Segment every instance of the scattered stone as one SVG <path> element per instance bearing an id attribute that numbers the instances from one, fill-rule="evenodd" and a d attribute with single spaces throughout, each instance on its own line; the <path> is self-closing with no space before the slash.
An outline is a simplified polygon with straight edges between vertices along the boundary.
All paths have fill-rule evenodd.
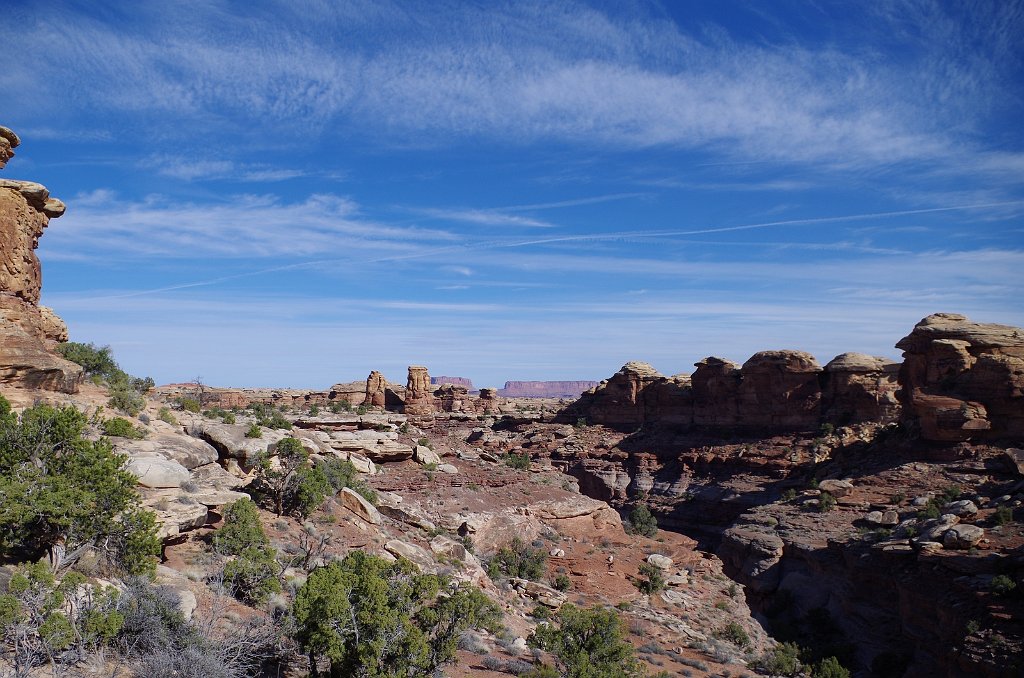
<path id="1" fill-rule="evenodd" d="M 667 570 L 671 569 L 674 563 L 672 558 L 660 554 L 651 554 L 647 557 L 646 562 L 663 570 Z"/>
<path id="2" fill-rule="evenodd" d="M 958 524 L 949 529 L 943 536 L 943 543 L 946 548 L 965 550 L 974 547 L 984 536 L 984 530 L 977 526 L 965 524 Z"/>
<path id="3" fill-rule="evenodd" d="M 853 490 L 853 484 L 847 480 L 830 480 L 832 479 L 819 482 L 818 488 L 820 491 L 827 492 L 837 499 L 849 495 Z"/>
<path id="4" fill-rule="evenodd" d="M 973 516 L 978 513 L 978 508 L 971 500 L 958 500 L 948 504 L 943 508 L 943 512 L 952 514 L 962 518 Z"/>

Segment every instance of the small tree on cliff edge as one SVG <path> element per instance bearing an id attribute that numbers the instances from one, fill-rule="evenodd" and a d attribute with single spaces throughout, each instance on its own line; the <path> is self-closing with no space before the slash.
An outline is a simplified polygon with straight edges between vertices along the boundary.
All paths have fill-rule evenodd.
<path id="1" fill-rule="evenodd" d="M 657 520 L 648 508 L 646 504 L 640 503 L 630 513 L 628 531 L 633 534 L 637 534 L 649 537 L 653 537 L 658 533 Z"/>

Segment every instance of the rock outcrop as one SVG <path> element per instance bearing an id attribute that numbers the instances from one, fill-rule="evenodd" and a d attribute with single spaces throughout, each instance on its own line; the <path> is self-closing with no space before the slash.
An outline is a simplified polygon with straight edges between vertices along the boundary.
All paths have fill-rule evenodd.
<path id="1" fill-rule="evenodd" d="M 433 395 L 433 390 L 427 368 L 423 366 L 409 366 L 404 408 L 406 414 L 414 416 L 425 417 L 433 416 L 435 412 L 435 407 Z"/>
<path id="2" fill-rule="evenodd" d="M 843 353 L 832 360 L 825 366 L 823 378 L 823 415 L 828 422 L 837 425 L 843 425 L 867 422 L 889 423 L 898 419 L 900 412 L 898 375 L 900 364 L 883 358 L 857 353 Z"/>
<path id="3" fill-rule="evenodd" d="M 367 378 L 366 385 L 364 405 L 384 408 L 386 401 L 385 393 L 387 386 L 387 382 L 383 374 L 378 371 L 373 370 Z"/>
<path id="4" fill-rule="evenodd" d="M 46 187 L 32 182 L 0 179 L 0 384 L 17 387 L 75 393 L 82 378 L 82 368 L 55 355 L 52 349 L 55 343 L 67 339 L 67 328 L 52 310 L 38 305 L 41 289 L 41 265 L 35 253 L 39 240 L 50 219 L 62 215 L 65 208 L 63 202 L 50 197 Z M 17 136 L 7 128 L 0 126 L 0 167 L 4 166 L 20 142 Z"/>
<path id="5" fill-rule="evenodd" d="M 1024 435 L 1024 329 L 1003 325 L 974 323 L 963 315 L 940 313 L 923 318 L 909 335 L 895 345 L 904 351 L 904 361 L 899 374 L 900 398 L 904 406 L 904 417 L 918 422 L 922 437 L 937 441 L 964 441 L 972 439 L 1019 437 Z"/>

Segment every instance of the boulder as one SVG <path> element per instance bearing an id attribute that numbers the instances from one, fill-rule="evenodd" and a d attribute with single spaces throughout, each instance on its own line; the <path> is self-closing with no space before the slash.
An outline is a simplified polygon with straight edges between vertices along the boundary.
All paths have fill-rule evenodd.
<path id="1" fill-rule="evenodd" d="M 952 514 L 962 519 L 972 517 L 978 513 L 978 508 L 973 501 L 967 500 L 960 500 L 949 503 L 942 508 L 943 512 Z"/>
<path id="2" fill-rule="evenodd" d="M 818 489 L 823 492 L 827 492 L 837 498 L 842 498 L 852 493 L 854 485 L 849 481 L 845 480 L 826 479 L 819 482 Z"/>
<path id="3" fill-rule="evenodd" d="M 942 541 L 943 545 L 949 549 L 960 549 L 965 550 L 974 547 L 984 536 L 984 530 L 977 526 L 965 524 L 958 524 L 949 529 L 943 534 Z"/>
<path id="4" fill-rule="evenodd" d="M 424 549 L 418 546 L 396 539 L 392 539 L 384 544 L 384 549 L 396 557 L 408 560 L 418 567 L 419 570 L 428 572 L 436 569 L 436 562 L 430 554 Z"/>
<path id="5" fill-rule="evenodd" d="M 347 487 L 342 489 L 338 496 L 342 505 L 367 522 L 376 525 L 382 524 L 382 519 L 376 507 L 356 492 L 350 488 Z"/>
<path id="6" fill-rule="evenodd" d="M 191 434 L 204 440 L 216 449 L 220 458 L 232 458 L 237 460 L 244 470 L 250 470 L 257 456 L 263 454 L 272 454 L 277 443 L 291 434 L 287 431 L 263 428 L 261 438 L 249 438 L 244 435 L 250 428 L 245 424 L 226 424 L 199 419 L 190 429 Z"/>
<path id="7" fill-rule="evenodd" d="M 202 466 L 214 463 L 218 460 L 218 452 L 213 446 L 201 440 L 180 434 L 164 434 L 154 434 L 144 440 L 131 440 L 120 438 L 114 438 L 114 447 L 116 451 L 130 457 L 139 456 L 161 456 L 172 460 L 190 470 Z"/>
<path id="8" fill-rule="evenodd" d="M 151 488 L 177 488 L 190 479 L 189 470 L 177 462 L 159 457 L 139 457 L 131 458 L 126 466 L 126 470 L 136 476 L 140 485 Z"/>
<path id="9" fill-rule="evenodd" d="M 647 563 L 655 566 L 662 570 L 668 571 L 673 567 L 674 563 L 671 557 L 655 553 L 649 555 L 646 560 Z"/>
<path id="10" fill-rule="evenodd" d="M 421 445 L 416 445 L 413 454 L 415 461 L 421 464 L 426 465 L 430 464 L 437 465 L 441 464 L 441 459 L 439 455 L 428 447 Z"/>

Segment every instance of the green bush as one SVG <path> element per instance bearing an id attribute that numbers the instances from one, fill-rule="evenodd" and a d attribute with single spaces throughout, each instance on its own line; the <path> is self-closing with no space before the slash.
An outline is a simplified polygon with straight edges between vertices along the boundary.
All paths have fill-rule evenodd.
<path id="1" fill-rule="evenodd" d="M 641 503 L 632 509 L 628 519 L 627 532 L 653 538 L 657 533 L 657 520 L 646 504 Z"/>
<path id="2" fill-rule="evenodd" d="M 246 547 L 261 547 L 269 545 L 269 541 L 259 517 L 258 509 L 255 503 L 249 499 L 241 499 L 228 505 L 225 510 L 223 526 L 214 532 L 212 539 L 213 545 L 218 552 L 228 555 L 239 555 Z"/>
<path id="3" fill-rule="evenodd" d="M 201 412 L 201 405 L 198 400 L 190 397 L 180 397 L 174 400 L 176 404 L 181 410 L 197 414 Z"/>
<path id="4" fill-rule="evenodd" d="M 562 674 L 568 678 L 625 678 L 642 676 L 643 672 L 634 657 L 633 648 L 625 639 L 625 628 L 620 616 L 612 609 L 594 607 L 586 610 L 567 603 L 555 615 L 551 623 L 539 626 L 528 640 L 529 645 L 548 651 L 556 658 Z"/>
<path id="5" fill-rule="evenodd" d="M 325 457 L 318 461 L 317 466 L 324 474 L 330 486 L 335 494 L 348 487 L 359 494 L 373 505 L 377 505 L 378 497 L 375 491 L 366 482 L 359 478 L 357 470 L 349 461 L 331 457 Z"/>
<path id="6" fill-rule="evenodd" d="M 103 422 L 102 427 L 105 435 L 113 437 L 120 437 L 139 440 L 146 437 L 145 431 L 132 425 L 128 420 L 120 417 L 116 417 Z"/>
<path id="7" fill-rule="evenodd" d="M 235 414 L 230 412 L 226 412 L 223 416 L 223 422 L 226 424 L 235 424 L 237 421 Z"/>
<path id="8" fill-rule="evenodd" d="M 247 430 L 244 435 L 247 438 L 261 438 L 263 434 L 260 426 L 256 423 L 252 423 Z"/>
<path id="9" fill-rule="evenodd" d="M 133 377 L 122 370 L 114 360 L 109 346 L 98 347 L 90 343 L 67 342 L 58 345 L 57 350 L 63 357 L 82 366 L 86 375 L 108 386 L 109 406 L 135 417 L 145 406 L 144 396 L 155 384 L 151 377 L 139 378 Z"/>
<path id="10" fill-rule="evenodd" d="M 813 678 L 850 678 L 850 673 L 839 661 L 836 657 L 827 657 L 814 666 L 812 673 Z"/>
<path id="11" fill-rule="evenodd" d="M 296 594 L 292 611 L 296 626 L 296 639 L 310 660 L 311 673 L 321 661 L 329 663 L 331 676 L 429 676 L 455 660 L 458 637 L 471 627 L 495 629 L 501 612 L 480 590 L 463 585 L 452 589 L 443 577 L 417 574 L 414 566 L 404 559 L 391 563 L 361 551 L 350 551 L 343 560 L 314 570 Z"/>
<path id="12" fill-rule="evenodd" d="M 499 549 L 489 562 L 488 567 L 489 576 L 496 578 L 501 576 L 521 578 L 536 581 L 544 574 L 547 556 L 543 550 L 533 548 L 518 537 L 514 537 L 509 543 Z"/>
<path id="13" fill-rule="evenodd" d="M 1001 574 L 994 576 L 990 583 L 990 590 L 997 595 L 1002 596 L 1006 596 L 1013 592 L 1017 587 L 1016 583 L 1013 579 L 1006 575 Z"/>
<path id="14" fill-rule="evenodd" d="M 80 656 L 101 646 L 110 644 L 121 630 L 124 618 L 119 609 L 118 593 L 115 589 L 86 585 L 84 577 L 76 573 L 69 573 L 58 583 L 48 565 L 41 561 L 35 564 L 19 566 L 12 574 L 4 592 L 0 597 L 0 637 L 7 647 L 16 650 L 8 655 L 8 668 L 14 668 L 13 676 L 37 675 L 33 668 L 50 663 L 53 675 L 59 675 L 57 665 L 67 652 L 68 657 Z"/>
<path id="15" fill-rule="evenodd" d="M 14 415 L 7 400 L 0 396 L 0 556 L 34 561 L 46 553 L 59 565 L 68 565 L 90 548 L 101 548 L 122 568 L 132 572 L 151 571 L 155 565 L 152 558 L 160 552 L 152 515 L 139 508 L 136 477 L 124 469 L 126 458 L 114 454 L 108 440 L 91 441 L 83 438 L 87 418 L 74 407 L 54 408 L 43 404 L 26 409 L 19 418 Z"/>
<path id="16" fill-rule="evenodd" d="M 800 656 L 801 650 L 796 643 L 788 642 L 779 645 L 759 661 L 759 668 L 765 673 L 775 676 L 795 676 L 799 674 L 801 669 Z"/>
<path id="17" fill-rule="evenodd" d="M 158 412 L 158 419 L 174 426 L 180 425 L 177 419 L 168 407 L 162 405 Z"/>
<path id="18" fill-rule="evenodd" d="M 251 546 L 246 548 L 234 559 L 225 564 L 223 571 L 224 584 L 234 597 L 250 605 L 261 605 L 273 594 L 281 591 L 281 585 L 278 576 L 280 569 L 274 549 L 264 546 Z"/>
<path id="19" fill-rule="evenodd" d="M 531 461 L 529 454 L 525 452 L 521 453 L 508 452 L 503 456 L 504 463 L 509 467 L 520 470 L 529 470 Z"/>
<path id="20" fill-rule="evenodd" d="M 568 590 L 572 587 L 572 582 L 570 578 L 564 574 L 560 574 L 552 581 L 552 587 L 559 591 L 563 592 Z"/>
<path id="21" fill-rule="evenodd" d="M 997 526 L 1004 526 L 1013 522 L 1013 512 L 1010 507 L 1002 506 L 997 508 L 994 515 L 994 521 Z"/>
<path id="22" fill-rule="evenodd" d="M 726 626 L 719 630 L 715 635 L 730 642 L 739 647 L 746 647 L 751 644 L 749 636 L 742 626 L 735 622 L 729 622 Z"/>
<path id="23" fill-rule="evenodd" d="M 280 411 L 269 405 L 261 403 L 251 403 L 249 408 L 257 419 L 257 423 L 262 426 L 267 428 L 288 430 L 292 428 L 291 422 L 284 418 Z"/>
<path id="24" fill-rule="evenodd" d="M 642 593 L 650 595 L 658 592 L 664 589 L 666 585 L 664 573 L 662 569 L 649 563 L 644 562 L 640 564 L 638 572 L 642 579 L 637 579 L 633 583 Z"/>
<path id="25" fill-rule="evenodd" d="M 834 496 L 827 492 L 821 492 L 819 496 L 819 503 L 818 507 L 820 512 L 829 512 L 836 508 L 837 502 Z"/>

